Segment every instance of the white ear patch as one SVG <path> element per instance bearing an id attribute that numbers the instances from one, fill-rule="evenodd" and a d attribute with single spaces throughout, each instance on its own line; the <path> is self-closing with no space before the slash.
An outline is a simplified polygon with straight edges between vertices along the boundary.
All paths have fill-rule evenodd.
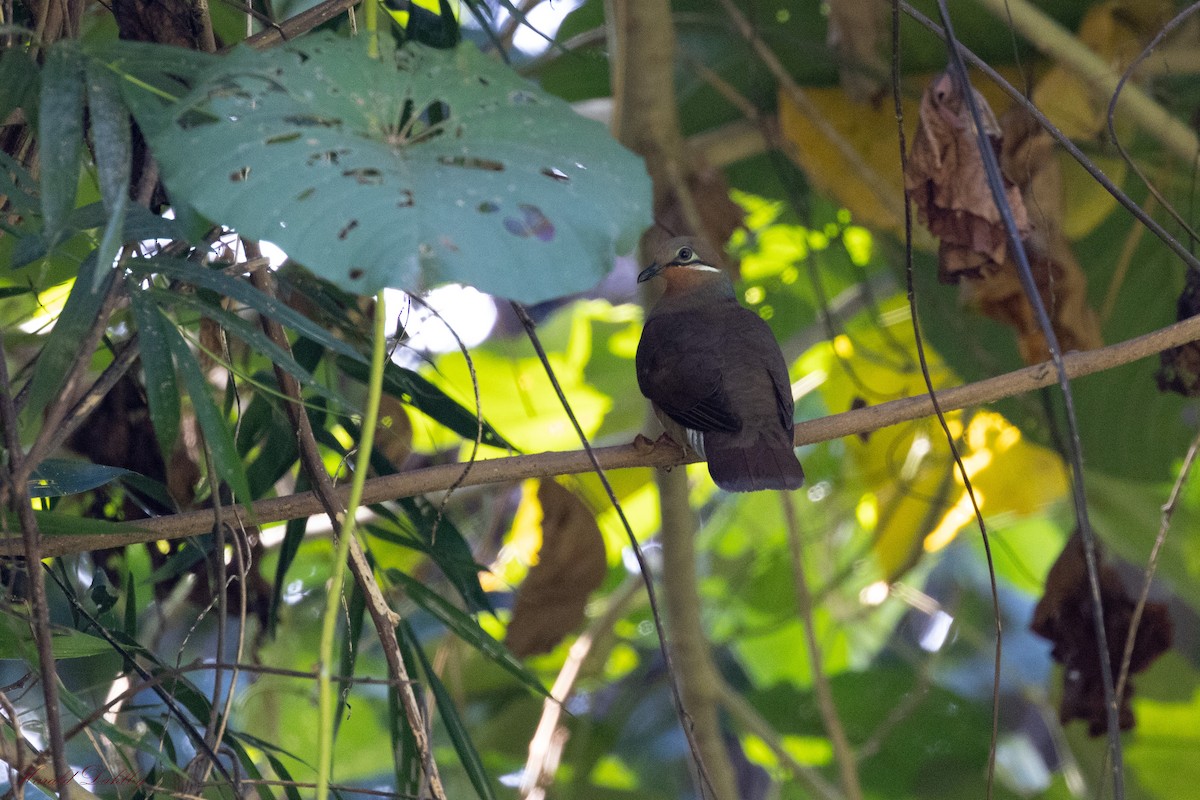
<path id="1" fill-rule="evenodd" d="M 705 264 L 699 263 L 693 263 L 680 265 L 680 267 L 691 270 L 705 272 L 710 272 L 719 273 L 721 270 Z"/>

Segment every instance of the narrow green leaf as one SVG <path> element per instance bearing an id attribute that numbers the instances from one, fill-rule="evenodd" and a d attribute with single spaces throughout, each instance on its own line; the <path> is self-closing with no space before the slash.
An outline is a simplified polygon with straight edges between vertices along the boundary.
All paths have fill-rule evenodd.
<path id="1" fill-rule="evenodd" d="M 264 496 L 298 461 L 298 450 L 295 433 L 284 413 L 273 402 L 269 402 L 259 392 L 241 418 L 241 426 L 238 432 L 238 447 L 245 461 L 250 448 L 258 447 L 258 454 L 247 468 L 247 476 L 254 497 Z M 265 421 L 261 419 L 258 429 L 248 436 L 243 437 L 246 427 L 246 417 L 251 411 L 266 417 Z M 273 375 L 264 372 L 256 376 L 269 386 Z"/>
<path id="2" fill-rule="evenodd" d="M 385 367 L 383 391 L 412 406 L 468 441 L 475 441 L 479 431 L 479 424 L 475 412 L 463 406 L 418 373 L 390 362 Z M 369 373 L 365 366 L 339 356 L 337 366 L 350 377 L 365 384 Z M 495 447 L 516 450 L 485 420 L 483 424 L 482 443 Z"/>
<path id="3" fill-rule="evenodd" d="M 264 294 L 242 279 L 219 271 L 200 267 L 190 263 L 160 257 L 132 262 L 129 267 L 143 273 L 159 273 L 175 280 L 208 289 L 230 298 L 318 342 L 328 348 L 351 359 L 367 364 L 366 357 L 349 345 L 333 337 L 325 330 L 279 300 Z"/>
<path id="4" fill-rule="evenodd" d="M 483 800 L 495 800 L 496 796 L 489 778 L 467 728 L 459 714 L 453 699 L 437 675 L 407 621 L 402 621 L 398 629 L 409 642 L 411 651 L 416 655 L 425 678 L 434 696 L 435 703 L 452 743 L 467 774 L 479 797 Z"/>
<path id="5" fill-rule="evenodd" d="M 64 687 L 60 687 L 60 698 L 69 711 L 78 719 L 89 719 L 89 729 L 108 738 L 112 743 L 128 749 L 129 753 L 141 753 L 152 759 L 153 763 L 170 773 L 181 776 L 185 774 L 176 764 L 172 754 L 163 747 L 161 740 L 153 736 L 135 736 L 106 721 L 103 717 L 95 718 L 95 703 L 93 697 L 85 700 Z"/>
<path id="6" fill-rule="evenodd" d="M 211 556 L 214 550 L 215 539 L 210 533 L 187 540 L 149 575 L 146 579 L 147 584 L 153 585 L 166 581 L 173 582 L 193 567 Z"/>
<path id="7" fill-rule="evenodd" d="M 131 279 L 128 292 L 139 337 L 139 344 L 150 417 L 165 463 L 169 463 L 180 428 L 180 393 L 170 347 L 170 323 L 154 306 L 144 291 Z"/>
<path id="8" fill-rule="evenodd" d="M 397 502 L 428 547 L 428 553 L 462 597 L 471 613 L 483 612 L 494 613 L 492 605 L 480 583 L 479 574 L 484 568 L 476 561 L 469 545 L 455 523 L 445 513 L 441 513 L 435 536 L 434 525 L 441 510 L 423 496 L 400 498 Z"/>
<path id="9" fill-rule="evenodd" d="M 42 461 L 32 475 L 29 484 L 29 495 L 36 498 L 66 496 L 84 492 L 106 484 L 123 476 L 133 474 L 130 470 L 121 468 L 65 459 L 47 459 Z"/>
<path id="10" fill-rule="evenodd" d="M 163 316 L 164 323 L 167 327 L 166 338 L 170 349 L 187 390 L 206 442 L 211 450 L 214 464 L 218 475 L 227 482 L 234 491 L 237 500 L 248 502 L 252 499 L 250 494 L 243 464 L 238 455 L 230 427 L 212 399 L 213 388 L 209 385 L 199 364 L 180 333 Z M 162 316 L 162 312 L 154 307 L 153 313 Z"/>
<path id="11" fill-rule="evenodd" d="M 123 486 L 142 501 L 151 501 L 156 504 L 162 513 L 172 513 L 180 510 L 177 502 L 171 495 L 165 484 L 142 475 L 135 473 L 129 473 L 119 479 Z"/>
<path id="12" fill-rule="evenodd" d="M 387 569 L 386 573 L 389 578 L 402 586 L 411 600 L 439 620 L 455 635 L 512 675 L 522 683 L 543 697 L 548 697 L 549 693 L 539 680 L 497 640 L 481 628 L 474 619 L 419 582 L 396 569 Z"/>
<path id="13" fill-rule="evenodd" d="M 401 704 L 396 686 L 388 685 L 389 731 L 394 759 L 395 788 L 397 792 L 407 792 L 415 796 L 420 788 L 422 780 L 422 761 L 416 745 L 416 741 Z M 397 642 L 401 658 L 406 665 L 415 665 L 416 661 L 404 632 L 398 629 Z"/>
<path id="14" fill-rule="evenodd" d="M 98 260 L 101 265 L 111 265 L 115 262 L 122 243 L 126 212 L 129 205 L 129 190 L 132 156 L 130 117 L 122 98 L 117 78 L 111 71 L 93 61 L 87 65 L 87 87 L 89 114 L 92 131 L 92 145 L 103 203 L 108 216 L 100 246 Z"/>
<path id="15" fill-rule="evenodd" d="M 111 267 L 100 267 L 94 250 L 83 262 L 70 294 L 37 360 L 22 418 L 29 427 L 36 428 L 47 403 L 58 392 L 83 339 L 98 314 L 114 273 Z"/>
<path id="16" fill-rule="evenodd" d="M 270 340 L 258 326 L 227 310 L 206 302 L 196 295 L 152 289 L 151 293 L 164 305 L 171 303 L 190 308 L 218 323 L 226 331 L 233 334 L 251 346 L 253 350 L 264 355 L 294 377 L 302 386 L 310 389 L 352 412 L 361 414 L 361 410 L 334 389 L 324 385 L 305 369 L 284 349 Z"/>
<path id="17" fill-rule="evenodd" d="M 119 523 L 99 519 L 83 518 L 75 514 L 70 514 L 54 511 L 35 511 L 34 515 L 41 533 L 47 536 L 59 536 L 106 534 L 126 534 L 140 530 L 136 526 L 129 523 Z M 0 512 L 0 519 L 8 531 L 20 531 L 20 522 L 14 513 L 6 509 Z"/>
<path id="18" fill-rule="evenodd" d="M 358 584 L 354 582 L 346 613 L 348 624 L 343 634 L 340 656 L 339 674 L 345 678 L 338 686 L 337 706 L 334 717 L 335 740 L 344 715 L 348 696 L 352 686 L 350 679 L 353 675 L 357 663 L 366 607 L 366 598 Z"/>
<path id="19" fill-rule="evenodd" d="M 272 787 L 262 781 L 263 776 L 255 760 L 242 744 L 242 733 L 233 729 L 228 729 L 225 745 L 234 752 L 243 771 L 253 780 L 258 782 L 254 792 L 264 800 L 274 800 L 275 794 Z"/>
<path id="20" fill-rule="evenodd" d="M 83 62 L 72 41 L 61 41 L 49 49 L 43 69 L 40 99 L 39 142 L 44 236 L 50 248 L 59 241 L 75 203 L 83 144 L 84 77 Z"/>
<path id="21" fill-rule="evenodd" d="M 52 626 L 51 635 L 52 648 L 56 659 L 71 659 L 88 657 L 112 652 L 111 647 L 104 640 L 76 630 L 56 625 Z M 36 651 L 36 645 L 27 619 L 10 610 L 0 617 L 0 659 L 27 659 L 29 654 Z"/>
<path id="22" fill-rule="evenodd" d="M 274 772 L 279 779 L 284 782 L 284 788 L 285 796 L 290 800 L 301 800 L 301 796 L 295 784 L 295 780 L 282 760 L 267 749 L 263 754 Z"/>

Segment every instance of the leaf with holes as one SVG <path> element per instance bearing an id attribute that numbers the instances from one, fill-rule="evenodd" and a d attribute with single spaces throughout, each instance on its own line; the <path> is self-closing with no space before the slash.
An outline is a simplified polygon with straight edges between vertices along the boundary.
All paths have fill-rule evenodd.
<path id="1" fill-rule="evenodd" d="M 411 44 L 373 61 L 362 43 L 321 32 L 264 53 L 244 48 L 206 59 L 190 90 L 170 102 L 166 92 L 145 87 L 165 85 L 165 61 L 126 47 L 108 65 L 123 74 L 126 97 L 149 141 L 174 199 L 248 236 L 273 241 L 301 263 L 336 284 L 367 295 L 387 286 L 416 289 L 453 281 L 528 303 L 589 289 L 608 272 L 615 254 L 630 251 L 650 216 L 649 182 L 640 160 L 615 142 L 602 125 L 584 118 L 468 44 L 446 52 Z"/>

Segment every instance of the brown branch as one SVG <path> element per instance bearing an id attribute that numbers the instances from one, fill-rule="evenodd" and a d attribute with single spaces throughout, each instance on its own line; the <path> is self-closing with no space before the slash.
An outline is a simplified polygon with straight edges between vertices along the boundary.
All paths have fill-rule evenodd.
<path id="1" fill-rule="evenodd" d="M 716 688 L 719 678 L 703 626 L 696 564 L 695 539 L 700 529 L 698 516 L 689 503 L 687 475 L 682 469 L 656 474 L 661 511 L 662 593 L 670 625 L 671 637 L 665 644 L 671 655 L 671 664 L 679 664 L 678 687 L 682 723 L 689 741 L 696 751 L 697 765 L 707 776 L 715 800 L 732 800 L 737 797 L 736 779 L 720 729 Z"/>
<path id="2" fill-rule="evenodd" d="M 72 775 L 65 753 L 59 703 L 56 664 L 53 652 L 45 580 L 41 567 L 41 533 L 32 509 L 27 480 L 26 456 L 20 442 L 17 415 L 13 401 L 7 365 L 7 353 L 0 337 L 0 424 L 3 428 L 3 440 L 7 458 L 7 468 L 4 476 L 8 484 L 10 504 L 16 513 L 21 529 L 21 542 L 29 586 L 30 624 L 35 642 L 45 708 L 45 718 L 53 767 L 57 776 Z M 61 798 L 69 798 L 71 780 L 57 787 Z M 13 543 L 6 534 L 3 538 L 5 545 Z"/>
<path id="3" fill-rule="evenodd" d="M 266 49 L 304 34 L 336 17 L 357 4 L 360 0 L 327 0 L 278 24 L 244 40 L 244 44 L 257 49 Z"/>
<path id="4" fill-rule="evenodd" d="M 211 511 L 198 511 L 119 524 L 128 530 L 117 533 L 79 534 L 49 537 L 43 541 L 42 556 L 54 556 L 151 541 L 177 539 L 211 530 Z M 933 404 L 928 395 L 918 395 L 796 424 L 795 445 L 807 445 L 865 433 L 933 415 Z M 1130 340 L 1091 351 L 1068 353 L 1063 357 L 1069 378 L 1075 378 L 1101 372 L 1153 355 L 1163 350 L 1200 339 L 1200 317 L 1194 317 Z M 528 478 L 591 472 L 594 468 L 583 450 L 514 456 L 478 461 L 462 487 L 512 482 Z M 980 381 L 940 391 L 936 394 L 943 410 L 958 410 L 1022 394 L 1057 383 L 1052 363 L 1046 362 Z M 461 476 L 462 464 L 446 464 L 367 480 L 362 502 L 370 504 L 446 490 Z M 593 449 L 604 470 L 641 467 L 673 467 L 696 460 L 681 457 L 678 448 L 670 446 L 644 447 L 631 444 Z M 250 508 L 235 506 L 230 509 L 237 514 L 250 514 L 262 524 L 321 514 L 322 506 L 315 493 L 309 492 L 256 501 Z M 0 540 L 0 555 L 20 555 L 20 546 Z M 344 499 L 349 489 L 337 489 L 337 497 Z"/>
<path id="5" fill-rule="evenodd" d="M 397 680 L 396 692 L 410 728 L 417 753 L 421 760 L 432 796 L 440 800 L 446 797 L 433 754 L 429 734 L 400 650 L 396 634 L 397 616 L 386 603 L 357 537 L 351 532 L 349 536 L 349 567 L 364 596 L 367 609 L 376 630 L 391 676 Z M 299 384 L 293 376 L 277 365 L 275 371 L 280 388 L 290 401 L 286 407 L 296 433 L 301 460 L 316 490 L 316 498 L 329 517 L 334 529 L 339 531 L 345 515 L 348 487 L 342 492 L 337 491 L 324 466 L 302 398 Z M 265 331 L 275 344 L 290 353 L 290 344 L 281 325 L 275 319 L 262 315 L 262 324 Z M 262 293 L 274 296 L 272 280 L 268 272 L 261 270 L 251 273 L 251 281 Z M 246 243 L 247 255 L 253 257 L 261 256 L 254 245 Z M 370 502 L 364 495 L 363 503 Z"/>
<path id="6" fill-rule="evenodd" d="M 643 584 L 639 576 L 632 576 L 608 599 L 608 605 L 602 614 L 594 619 L 572 645 L 547 698 L 543 701 L 543 710 L 534 734 L 529 743 L 527 759 L 518 790 L 519 800 L 544 800 L 547 788 L 552 784 L 568 733 L 566 727 L 560 724 L 568 700 L 572 695 L 578 678 L 586 664 L 599 662 L 610 650 L 615 640 L 611 628 L 626 613 L 629 602 L 636 597 Z"/>

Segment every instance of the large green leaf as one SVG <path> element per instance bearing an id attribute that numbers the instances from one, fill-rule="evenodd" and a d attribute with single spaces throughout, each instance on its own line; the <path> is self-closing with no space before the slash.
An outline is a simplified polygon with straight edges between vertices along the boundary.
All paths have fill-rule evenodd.
<path id="1" fill-rule="evenodd" d="M 631 251 L 650 214 L 649 184 L 640 160 L 617 144 L 604 129 L 466 44 L 448 52 L 412 44 L 376 60 L 368 57 L 364 42 L 321 32 L 264 53 L 243 49 L 207 58 L 190 92 L 170 103 L 160 91 L 147 91 L 141 82 L 166 83 L 161 70 L 179 71 L 163 64 L 147 67 L 151 59 L 113 57 L 109 66 L 127 75 L 126 95 L 158 161 L 174 198 L 249 236 L 273 241 L 316 273 L 362 294 L 387 286 L 415 289 L 447 281 L 460 281 L 498 295 L 534 302 L 585 290 L 609 271 L 614 253 Z"/>

